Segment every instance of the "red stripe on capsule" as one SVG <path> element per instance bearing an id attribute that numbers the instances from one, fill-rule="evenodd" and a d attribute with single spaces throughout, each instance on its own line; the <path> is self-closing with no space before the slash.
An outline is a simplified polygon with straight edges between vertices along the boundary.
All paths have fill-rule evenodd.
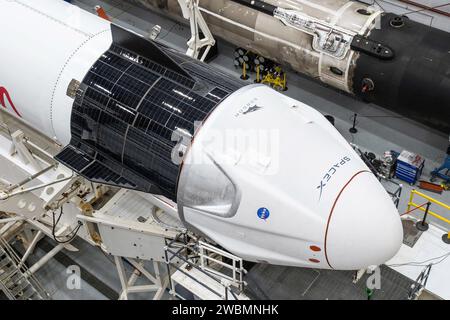
<path id="1" fill-rule="evenodd" d="M 339 199 L 344 191 L 353 180 L 359 175 L 363 173 L 370 173 L 370 171 L 364 170 L 362 170 L 353 175 L 350 179 L 342 188 L 336 198 L 330 212 L 327 223 L 326 228 L 324 243 L 325 258 L 326 258 L 327 263 L 331 269 L 334 269 L 330 263 L 329 260 L 327 252 L 327 240 L 329 229 L 330 222 L 335 208 Z"/>

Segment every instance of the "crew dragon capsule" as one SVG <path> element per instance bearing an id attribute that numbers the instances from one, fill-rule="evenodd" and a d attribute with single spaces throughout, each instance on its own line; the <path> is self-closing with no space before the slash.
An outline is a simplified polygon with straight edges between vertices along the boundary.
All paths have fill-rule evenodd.
<path id="1" fill-rule="evenodd" d="M 0 102 L 3 108 L 43 134 L 57 140 L 63 147 L 55 159 L 90 181 L 159 195 L 176 202 L 180 219 L 188 229 L 211 240 L 246 260 L 280 265 L 349 270 L 381 264 L 396 254 L 402 242 L 402 229 L 399 215 L 391 199 L 375 177 L 345 140 L 320 113 L 308 106 L 261 85 L 248 85 L 189 57 L 123 29 L 63 1 L 47 0 L 0 0 L 0 26 L 2 31 L 2 49 L 0 53 Z M 24 23 L 17 23 L 18 16 Z"/>
<path id="2" fill-rule="evenodd" d="M 218 36 L 240 47 L 244 47 L 254 52 L 284 64 L 289 65 L 295 70 L 331 86 L 388 109 L 447 134 L 450 134 L 450 34 L 413 21 L 406 17 L 384 12 L 356 1 L 340 0 L 199 0 L 201 11 L 213 33 Z M 181 12 L 178 0 L 127 0 L 142 4 L 153 10 L 157 10 L 174 18 L 180 18 Z"/>

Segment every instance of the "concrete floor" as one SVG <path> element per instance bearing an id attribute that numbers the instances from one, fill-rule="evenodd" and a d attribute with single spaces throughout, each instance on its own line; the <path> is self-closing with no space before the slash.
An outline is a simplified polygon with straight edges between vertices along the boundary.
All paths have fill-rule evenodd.
<path id="1" fill-rule="evenodd" d="M 253 299 L 266 300 L 266 299 L 275 300 L 367 300 L 366 285 L 369 275 L 365 275 L 356 283 L 352 282 L 354 272 L 350 271 L 342 271 L 294 268 L 290 267 L 263 265 L 256 265 L 248 274 L 245 279 L 248 283 L 247 290 L 247 295 Z M 380 273 L 382 278 L 382 282 L 379 290 L 375 290 L 372 299 L 375 300 L 407 300 L 412 281 L 399 273 L 385 266 L 381 266 Z"/>
<path id="2" fill-rule="evenodd" d="M 371 151 L 379 155 L 388 150 L 394 150 L 398 151 L 407 150 L 419 153 L 426 158 L 426 166 L 423 178 L 428 178 L 430 172 L 443 161 L 448 142 L 448 137 L 407 119 L 372 104 L 364 103 L 338 91 L 324 86 L 318 82 L 288 71 L 288 83 L 289 89 L 286 94 L 315 108 L 325 114 L 333 115 L 336 119 L 336 126 L 346 139 L 358 145 L 364 150 Z M 83 250 L 76 254 L 68 254 L 103 283 L 103 291 L 88 284 L 83 284 L 83 291 L 69 292 L 65 289 L 64 283 L 66 278 L 64 274 L 66 269 L 60 262 L 54 261 L 39 271 L 38 275 L 49 288 L 55 299 L 104 299 L 109 298 L 119 291 L 119 282 L 117 274 L 111 263 L 99 250 L 82 243 L 77 243 Z M 186 51 L 186 40 L 190 34 L 189 28 L 120 0 L 76 0 L 72 3 L 92 12 L 95 5 L 101 4 L 116 24 L 143 34 L 148 34 L 156 23 L 163 28 L 160 34 L 159 41 L 182 51 Z M 238 75 L 240 71 L 233 68 L 233 52 L 235 47 L 223 41 L 219 41 L 220 55 L 210 64 L 228 73 Z M 400 213 L 405 212 L 409 191 L 414 187 L 404 184 L 404 190 L 399 209 Z M 352 117 L 355 112 L 359 114 L 357 127 L 359 131 L 353 135 L 348 131 L 352 123 Z M 446 203 L 450 203 L 450 191 L 436 198 Z M 447 226 L 441 225 L 447 230 Z"/>

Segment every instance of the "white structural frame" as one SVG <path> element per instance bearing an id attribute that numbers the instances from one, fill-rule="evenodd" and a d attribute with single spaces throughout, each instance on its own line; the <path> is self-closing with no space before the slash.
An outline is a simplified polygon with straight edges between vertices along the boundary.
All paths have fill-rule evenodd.
<path id="1" fill-rule="evenodd" d="M 188 47 L 186 54 L 192 57 L 201 61 L 205 61 L 211 49 L 216 43 L 216 41 L 209 28 L 200 10 L 199 5 L 199 0 L 177 0 L 182 10 L 183 17 L 190 21 L 191 37 L 187 43 Z M 199 57 L 200 53 L 203 48 L 205 49 L 201 57 Z M 203 38 L 200 38 L 200 29 L 203 34 Z"/>
<path id="2" fill-rule="evenodd" d="M 12 131 L 6 124 L 7 134 L 11 144 L 10 154 L 16 154 L 10 160 L 25 167 L 26 177 L 15 183 L 4 180 L 0 188 L 0 197 L 4 202 L 0 206 L 0 210 L 7 212 L 6 217 L 0 219 L 0 236 L 6 235 L 15 229 L 18 223 L 24 223 L 19 227 L 24 240 L 25 253 L 17 258 L 18 268 L 26 267 L 25 263 L 33 253 L 39 241 L 45 237 L 53 238 L 51 227 L 46 219 L 42 220 L 43 216 L 49 212 L 57 210 L 63 203 L 72 202 L 72 198 L 77 196 L 77 192 L 71 192 L 73 183 L 77 182 L 84 183 L 74 174 L 61 178 L 52 171 L 59 172 L 64 169 L 48 161 L 52 156 L 39 146 L 30 142 L 23 130 Z M 133 293 L 154 292 L 153 299 L 161 299 L 169 283 L 168 276 L 162 277 L 160 273 L 161 262 L 153 261 L 153 273 L 145 269 L 143 260 L 138 261 L 125 257 L 115 256 L 115 261 L 122 287 L 120 298 L 125 300 L 129 298 L 129 294 Z M 25 277 L 30 278 L 57 254 L 65 249 L 72 251 L 79 250 L 68 242 L 58 244 L 24 272 Z M 6 201 L 12 200 L 16 202 L 29 196 L 34 192 L 38 194 L 42 188 L 43 192 L 39 198 L 35 195 L 33 199 L 40 200 L 36 204 L 36 211 L 24 214 L 16 210 L 11 205 L 7 205 Z M 72 224 L 61 223 L 55 232 L 55 236 L 60 237 L 73 231 Z M 74 216 L 75 222 L 80 221 L 84 224 L 91 223 L 99 223 L 96 219 L 80 214 Z M 123 264 L 123 258 L 134 267 L 132 274 L 128 277 Z M 149 285 L 135 285 L 136 281 L 142 276 L 149 281 Z M 50 186 L 61 190 L 50 195 L 46 193 L 45 189 Z M 65 201 L 60 201 L 60 193 L 64 193 Z M 34 183 L 31 188 L 26 185 L 30 183 Z M 166 236 L 170 236 L 171 231 L 167 231 Z M 125 226 L 118 224 L 117 227 L 125 228 Z M 169 209 L 177 211 L 173 207 Z M 20 128 L 24 125 L 19 123 Z M 151 196 L 149 201 L 154 200 Z"/>
<path id="3" fill-rule="evenodd" d="M 160 300 L 168 286 L 168 277 L 161 276 L 160 269 L 160 263 L 155 261 L 153 263 L 154 274 L 151 274 L 144 266 L 143 261 L 137 261 L 133 259 L 114 256 L 115 263 L 119 276 L 122 289 L 118 300 L 129 300 L 129 294 L 136 293 L 149 293 L 154 292 L 153 300 Z M 128 276 L 124 266 L 124 259 L 133 266 L 134 269 L 130 276 Z M 140 276 L 142 276 L 147 279 L 150 283 L 146 285 L 136 285 L 136 282 Z"/>

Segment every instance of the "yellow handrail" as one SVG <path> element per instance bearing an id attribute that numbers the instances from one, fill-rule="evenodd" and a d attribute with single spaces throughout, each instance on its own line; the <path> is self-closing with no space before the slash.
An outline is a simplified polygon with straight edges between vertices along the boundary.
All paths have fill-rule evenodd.
<path id="1" fill-rule="evenodd" d="M 413 202 L 414 198 L 414 195 L 417 195 L 427 200 L 431 203 L 433 203 L 442 207 L 450 211 L 450 206 L 429 196 L 418 191 L 414 189 L 411 191 L 410 198 L 408 204 L 408 211 L 410 211 L 412 206 L 422 211 L 426 212 L 426 209 L 422 206 Z M 430 210 L 428 210 L 428 214 L 429 214 L 440 220 L 445 222 L 450 225 L 450 220 L 445 218 L 442 216 Z"/>
<path id="2" fill-rule="evenodd" d="M 438 219 L 447 223 L 450 224 L 450 220 L 445 218 L 438 214 L 430 210 L 428 210 L 428 214 L 429 214 L 437 218 Z M 411 205 L 412 205 L 417 208 L 417 209 L 425 212 L 426 210 L 427 209 L 422 206 L 421 208 L 418 204 L 412 202 Z"/>
<path id="3" fill-rule="evenodd" d="M 412 192 L 430 201 L 431 202 L 443 207 L 448 210 L 450 210 L 450 206 L 429 196 L 418 191 L 414 189 L 413 188 Z"/>

